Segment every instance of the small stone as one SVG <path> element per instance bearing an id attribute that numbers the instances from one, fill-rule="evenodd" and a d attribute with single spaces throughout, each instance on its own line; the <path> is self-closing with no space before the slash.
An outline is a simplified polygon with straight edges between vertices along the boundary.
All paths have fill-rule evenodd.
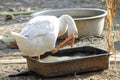
<path id="1" fill-rule="evenodd" d="M 13 12 L 17 11 L 14 9 L 16 8 L 9 8 L 8 11 Z"/>

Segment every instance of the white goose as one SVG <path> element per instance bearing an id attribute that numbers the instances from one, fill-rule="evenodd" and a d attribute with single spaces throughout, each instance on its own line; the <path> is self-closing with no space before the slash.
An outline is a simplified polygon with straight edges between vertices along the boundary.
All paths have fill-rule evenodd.
<path id="1" fill-rule="evenodd" d="M 66 45 L 66 43 L 70 42 L 71 46 L 72 47 L 74 43 L 75 38 L 78 36 L 78 31 L 76 27 L 75 23 L 71 16 L 67 15 L 62 15 L 62 16 L 58 18 L 54 16 L 37 16 L 31 19 L 27 24 L 22 30 L 20 33 L 12 32 L 11 32 L 14 37 L 16 40 L 18 46 L 21 51 L 25 54 L 31 57 L 35 57 L 38 61 L 40 58 L 39 56 L 47 51 L 52 51 L 52 53 L 56 53 L 58 50 Z M 61 43 L 60 44 L 56 49 L 55 47 L 56 41 L 58 36 L 59 36 L 63 35 L 66 31 L 67 30 L 68 32 L 68 38 Z"/>

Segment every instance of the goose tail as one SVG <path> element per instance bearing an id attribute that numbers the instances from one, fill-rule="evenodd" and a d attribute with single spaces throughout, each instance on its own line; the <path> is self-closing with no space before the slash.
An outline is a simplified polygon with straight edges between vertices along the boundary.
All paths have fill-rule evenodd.
<path id="1" fill-rule="evenodd" d="M 19 41 L 19 42 L 27 39 L 25 38 L 27 37 L 25 37 L 20 34 L 15 32 L 11 32 L 11 33 L 17 42 Z"/>

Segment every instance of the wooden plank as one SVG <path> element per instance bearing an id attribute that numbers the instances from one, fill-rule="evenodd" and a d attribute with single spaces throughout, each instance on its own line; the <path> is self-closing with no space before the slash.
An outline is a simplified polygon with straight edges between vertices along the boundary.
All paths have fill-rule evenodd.
<path id="1" fill-rule="evenodd" d="M 9 60 L 0 60 L 0 64 L 25 64 L 27 62 L 26 59 L 13 59 Z"/>

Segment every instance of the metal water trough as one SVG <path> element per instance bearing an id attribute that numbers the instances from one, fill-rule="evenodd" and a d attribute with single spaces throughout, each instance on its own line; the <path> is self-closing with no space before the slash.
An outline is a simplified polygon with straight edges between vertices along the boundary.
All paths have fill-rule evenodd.
<path id="1" fill-rule="evenodd" d="M 101 70 L 108 69 L 109 65 L 109 58 L 110 54 L 105 50 L 98 48 L 90 46 L 80 46 L 82 47 L 77 47 L 66 49 L 61 50 L 59 51 L 55 54 L 54 55 L 49 52 L 47 52 L 43 55 L 41 55 L 41 59 L 46 57 L 50 55 L 60 57 L 68 56 L 70 57 L 77 56 L 76 58 L 72 58 L 68 60 L 57 61 L 53 62 L 44 62 L 38 61 L 34 59 L 27 56 L 24 56 L 27 60 L 28 69 L 32 71 L 38 73 L 36 74 L 42 75 L 46 77 L 52 77 L 64 75 L 76 73 L 83 73 L 92 71 L 96 71 Z"/>

